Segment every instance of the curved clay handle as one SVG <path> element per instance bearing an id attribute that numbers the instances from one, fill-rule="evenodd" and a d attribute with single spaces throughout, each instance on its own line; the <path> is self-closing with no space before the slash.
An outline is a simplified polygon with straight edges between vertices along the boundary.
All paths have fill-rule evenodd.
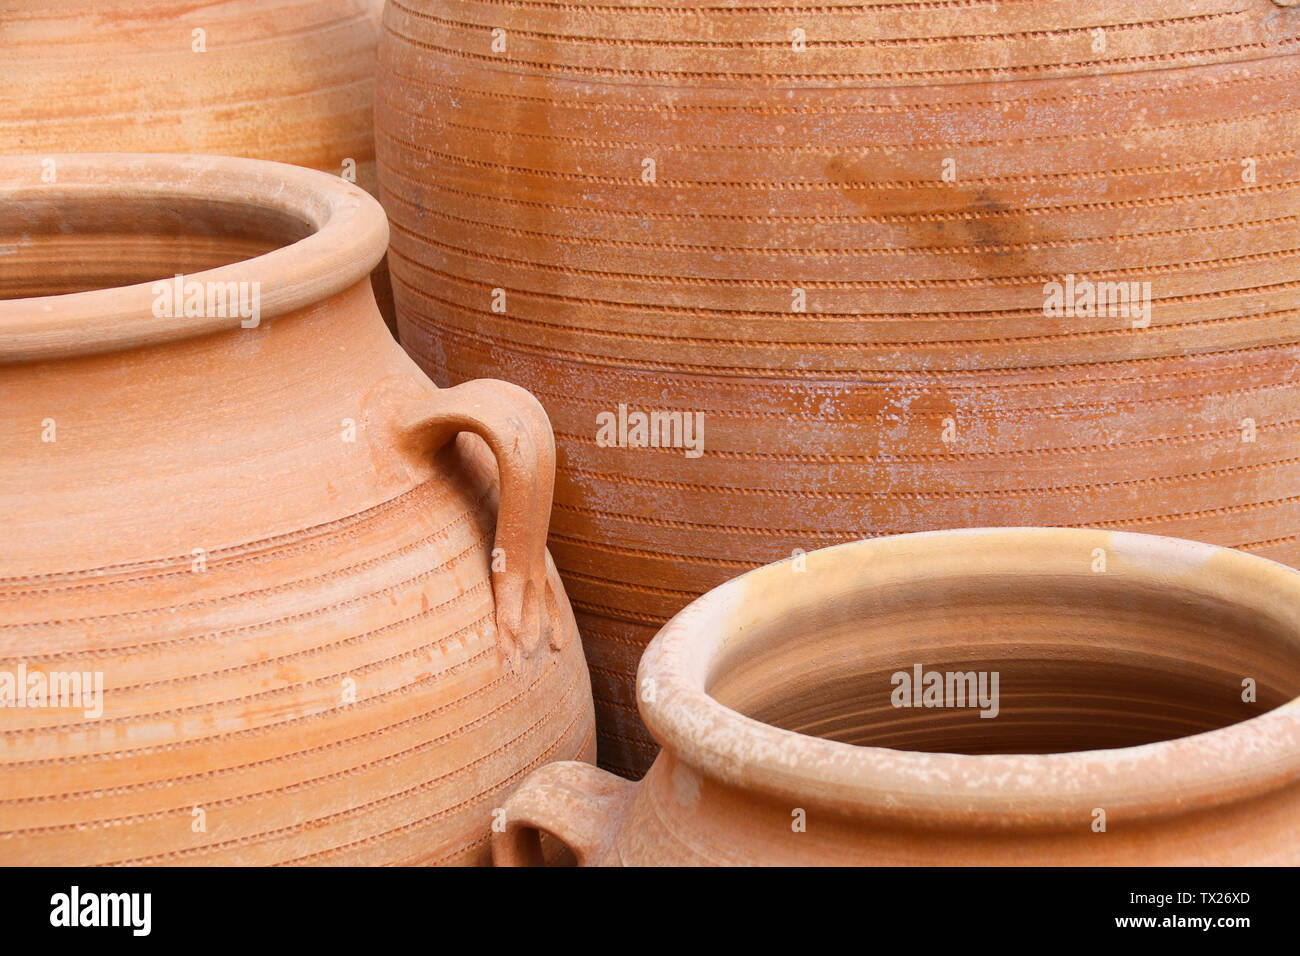
<path id="1" fill-rule="evenodd" d="M 504 804 L 505 830 L 493 833 L 492 854 L 496 866 L 544 866 L 539 831 L 544 830 L 558 838 L 573 851 L 580 866 L 598 862 L 606 855 L 637 785 L 584 762 L 561 761 L 544 765 L 529 776 Z"/>
<path id="2" fill-rule="evenodd" d="M 413 404 L 409 426 L 424 447 L 438 450 L 462 430 L 484 438 L 497 462 L 500 492 L 492 565 L 503 559 L 503 570 L 492 572 L 497 631 L 511 653 L 530 653 L 552 639 L 550 617 L 546 612 L 546 540 L 552 501 L 556 449 L 549 420 L 540 403 L 526 390 L 502 381 L 482 379 L 443 389 Z"/>

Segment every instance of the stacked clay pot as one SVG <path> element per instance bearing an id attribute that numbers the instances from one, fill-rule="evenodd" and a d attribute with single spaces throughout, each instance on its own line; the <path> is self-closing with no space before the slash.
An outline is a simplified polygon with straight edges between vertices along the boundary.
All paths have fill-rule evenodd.
<path id="1" fill-rule="evenodd" d="M 373 141 L 373 101 L 376 35 L 382 0 L 222 0 L 197 6 L 172 0 L 54 0 L 6 5 L 2 15 L 4 34 L 0 47 L 0 72 L 7 93 L 0 103 L 0 154 L 137 151 L 219 154 L 273 160 L 336 173 L 377 194 Z M 373 279 L 381 310 L 392 323 L 391 286 L 382 260 Z"/>
<path id="2" fill-rule="evenodd" d="M 1078 529 L 976 529 L 913 534 L 841 545 L 765 567 L 732 580 L 688 606 L 655 638 L 639 667 L 641 714 L 663 749 L 645 778 L 636 785 L 583 763 L 553 763 L 533 773 L 505 804 L 506 828 L 493 836 L 497 864 L 541 863 L 540 832 L 565 840 L 583 865 L 1297 865 L 1300 851 L 1300 571 L 1244 553 L 1171 538 Z M 941 695 L 905 682 L 916 672 L 942 677 Z"/>
<path id="3" fill-rule="evenodd" d="M 376 103 L 378 177 L 393 229 L 391 257 L 402 342 L 440 384 L 499 375 L 539 397 L 557 430 L 558 472 L 551 544 L 577 613 L 593 674 L 602 764 L 630 776 L 646 770 L 657 748 L 638 718 L 632 676 L 643 648 L 663 622 L 700 593 L 755 565 L 850 539 L 938 528 L 995 525 L 1095 526 L 1201 540 L 1300 564 L 1300 156 L 1294 139 L 1300 105 L 1300 8 L 1267 0 L 1071 0 L 983 3 L 590 6 L 403 0 L 385 8 Z M 703 417 L 703 448 L 645 446 L 600 424 L 651 411 Z M 1131 314 L 1078 299 L 1054 310 L 1051 288 L 1079 282 L 1138 283 Z"/>
<path id="4" fill-rule="evenodd" d="M 10 684 L 0 721 L 0 864 L 334 864 L 487 862 L 493 813 L 527 772 L 553 760 L 594 760 L 594 726 L 589 681 L 572 613 L 545 547 L 555 453 L 544 411 L 519 387 L 487 380 L 438 391 L 385 331 L 367 277 L 387 245 L 387 222 L 376 200 L 335 176 L 276 163 L 220 157 L 56 154 L 57 182 L 43 181 L 44 156 L 0 158 L 0 399 L 0 526 L 0 673 L 82 693 L 19 707 Z"/>

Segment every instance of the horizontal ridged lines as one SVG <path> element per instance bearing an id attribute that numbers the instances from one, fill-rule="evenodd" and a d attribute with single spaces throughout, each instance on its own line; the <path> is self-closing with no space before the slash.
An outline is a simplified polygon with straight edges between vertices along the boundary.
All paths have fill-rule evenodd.
<path id="1" fill-rule="evenodd" d="M 901 375 L 932 379 L 946 374 L 984 374 L 995 381 L 965 387 L 1003 390 L 1010 373 L 1027 374 L 1050 366 L 1030 365 L 1025 359 L 1039 355 L 1044 363 L 1059 358 L 1059 345 L 1071 344 L 1078 359 L 1073 371 L 1125 361 L 1112 355 L 1127 354 L 1131 361 L 1165 361 L 1198 348 L 1208 354 L 1283 351 L 1300 338 L 1300 306 L 1197 320 L 1188 305 L 1208 304 L 1217 312 L 1249 308 L 1263 301 L 1300 302 L 1300 281 L 1232 292 L 1182 297 L 1171 304 L 1152 302 L 1152 326 L 1138 330 L 1109 318 L 1076 320 L 1100 328 L 1060 328 L 1064 322 L 1044 319 L 1036 327 L 1034 310 L 1013 310 L 981 315 L 834 314 L 813 313 L 794 318 L 787 313 L 752 312 L 733 316 L 716 310 L 685 312 L 641 304 L 576 302 L 581 309 L 597 307 L 608 328 L 575 323 L 573 310 L 565 311 L 561 297 L 527 292 L 515 294 L 533 305 L 523 316 L 494 313 L 464 303 L 466 285 L 489 290 L 449 272 L 429 270 L 411 263 L 414 273 L 436 276 L 441 288 L 458 293 L 456 299 L 431 294 L 398 279 L 408 305 L 407 320 L 413 339 L 453 331 L 473 341 L 504 344 L 521 354 L 545 355 L 580 365 L 727 377 L 772 377 L 834 381 L 849 375 L 858 380 L 888 381 Z M 1185 318 L 1185 322 L 1156 322 L 1157 307 L 1178 304 L 1184 308 L 1161 310 Z M 663 333 L 627 332 L 614 325 L 619 318 L 629 328 L 645 328 L 649 317 Z M 800 368 L 787 367 L 787 355 L 801 358 Z M 786 340 L 759 338 L 785 332 Z M 457 312 L 466 318 L 460 322 L 446 320 Z M 535 343 L 541 338 L 550 343 L 543 351 Z M 662 359 L 669 347 L 676 360 Z M 694 334 L 673 334 L 674 326 Z"/>
<path id="2" fill-rule="evenodd" d="M 707 588 L 758 564 L 854 538 L 951 526 L 1045 524 L 1150 531 L 1234 545 L 1280 560 L 1300 561 L 1300 238 L 1300 166 L 1290 132 L 1300 105 L 1295 18 L 1238 3 L 997 5 L 920 3 L 729 9 L 661 5 L 633 13 L 598 4 L 395 2 L 377 97 L 377 155 L 392 229 L 392 265 L 405 345 L 440 382 L 502 375 L 535 392 L 551 414 L 559 448 L 551 547 L 577 613 L 591 668 L 602 762 L 630 773 L 646 769 L 655 746 L 639 723 L 631 681 L 641 649 L 665 619 Z M 599 448 L 595 415 L 623 403 L 631 409 L 704 413 L 704 457 L 663 449 Z M 1069 272 L 1094 280 L 1151 282 L 1151 326 L 1133 329 L 1127 316 L 1043 316 L 1043 285 Z M 779 49 L 794 25 L 809 28 L 806 56 Z M 1111 21 L 1105 52 L 1089 54 L 1090 28 Z M 506 29 L 507 54 L 491 55 L 490 27 Z M 959 441 L 939 440 L 944 418 L 956 419 Z M 789 311 L 794 287 L 807 293 L 806 313 Z M 655 159 L 656 183 L 642 183 L 642 159 Z M 1255 422 L 1255 441 L 1241 441 L 1242 418 Z M 956 181 L 941 180 L 943 159 L 955 160 Z M 1254 158 L 1256 179 L 1242 179 L 1242 158 Z M 491 308 L 496 288 L 506 290 L 505 313 Z"/>
<path id="3" fill-rule="evenodd" d="M 472 496 L 430 483 L 361 514 L 263 541 L 214 549 L 202 574 L 189 576 L 183 554 L 124 566 L 0 582 L 0 606 L 7 600 L 87 604 L 137 601 L 172 580 L 179 595 L 196 586 L 205 596 L 136 636 L 115 614 L 94 627 L 68 627 L 64 650 L 44 655 L 46 668 L 103 670 L 106 712 L 100 721 L 57 710 L 7 710 L 3 733 L 5 794 L 18 795 L 0 801 L 0 860 L 47 862 L 183 862 L 190 859 L 275 863 L 310 856 L 344 856 L 357 861 L 457 854 L 487 831 L 489 812 L 506 784 L 543 759 L 576 757 L 588 732 L 582 706 L 586 680 L 569 655 L 542 654 L 519 675 L 504 667 L 496 649 L 487 565 L 492 523 Z M 191 809 L 197 804 L 207 813 L 207 833 L 191 831 Z M 343 680 L 355 680 L 355 703 L 342 700 Z M 119 646 L 85 640 L 94 633 L 110 634 Z M 77 633 L 91 660 L 82 660 L 74 646 Z M 255 625 L 222 630 L 243 617 Z"/>
<path id="4" fill-rule="evenodd" d="M 526 685 L 514 679 L 500 689 L 510 696 L 495 695 L 492 707 L 480 706 L 476 715 L 442 713 L 441 733 L 430 738 L 428 728 L 417 744 L 364 763 L 345 767 L 318 779 L 298 780 L 286 788 L 246 794 L 207 805 L 215 818 L 225 809 L 290 797 L 301 790 L 340 782 L 365 773 L 373 778 L 369 783 L 356 782 L 350 791 L 365 800 L 324 815 L 189 848 L 111 862 L 136 864 L 169 862 L 246 847 L 265 852 L 272 837 L 278 840 L 282 852 L 301 851 L 306 836 L 329 824 L 369 829 L 391 817 L 378 811 L 423 794 L 424 815 L 349 843 L 317 851 L 311 856 L 336 854 L 356 843 L 377 841 L 402 830 L 424 828 L 451 817 L 454 826 L 467 833 L 481 832 L 489 821 L 492 799 L 530 767 L 555 750 L 583 724 L 582 708 L 576 704 L 585 683 L 575 671 L 564 680 L 553 660 Z M 459 789 L 447 786 L 453 778 L 476 778 L 499 757 L 513 771 L 503 779 L 489 771 L 490 783 L 454 803 L 439 806 L 436 801 Z M 89 824 L 93 829 L 153 824 L 168 817 L 187 825 L 191 807 L 182 804 L 139 817 L 102 820 Z M 374 739 L 390 746 L 403 740 L 403 731 L 425 720 L 396 722 Z M 513 737 L 503 740 L 490 727 L 493 722 L 513 728 Z M 464 756 L 460 761 L 447 759 L 448 748 L 459 745 Z M 540 721 L 518 710 L 540 706 Z M 450 843 L 453 838 L 443 831 L 436 836 Z M 436 853 L 436 845 L 425 845 L 423 852 Z M 409 818 L 414 810 L 404 810 L 402 815 Z M 295 862 L 290 858 L 274 862 Z"/>
<path id="5" fill-rule="evenodd" d="M 174 151 L 247 155 L 338 172 L 345 157 L 356 161 L 362 185 L 373 186 L 373 144 L 370 132 L 373 89 L 374 29 L 370 12 L 350 2 L 321 2 L 267 15 L 253 3 L 226 3 L 205 13 L 208 50 L 199 58 L 191 50 L 189 30 L 159 31 L 158 22 L 190 10 L 140 12 L 115 8 L 89 25 L 78 21 L 75 11 L 32 9 L 10 14 L 0 65 L 22 110 L 0 111 L 0 152 L 101 151 Z M 108 60 L 125 83 L 106 83 L 102 72 L 83 68 L 86 56 Z M 124 97 L 124 90 L 137 87 L 138 97 Z"/>
<path id="6" fill-rule="evenodd" d="M 1168 5 L 1122 6 L 1111 17 L 1097 7 L 1055 8 L 1042 15 L 1028 7 L 1010 26 L 999 10 L 945 18 L 928 10 L 866 7 L 846 19 L 813 7 L 721 15 L 704 6 L 689 20 L 679 15 L 605 16 L 593 8 L 574 18 L 560 7 L 495 6 L 470 3 L 417 3 L 394 0 L 384 23 L 391 41 L 446 60 L 481 67 L 567 77 L 718 82 L 886 82 L 1035 76 L 1228 61 L 1268 55 L 1292 39 L 1285 31 L 1264 30 L 1259 13 L 1238 2 L 1178 8 L 1171 17 Z M 507 50 L 491 50 L 491 29 L 507 30 Z M 806 31 L 806 49 L 792 50 L 791 31 L 796 26 Z M 1106 27 L 1107 46 L 1095 50 L 1093 28 Z"/>

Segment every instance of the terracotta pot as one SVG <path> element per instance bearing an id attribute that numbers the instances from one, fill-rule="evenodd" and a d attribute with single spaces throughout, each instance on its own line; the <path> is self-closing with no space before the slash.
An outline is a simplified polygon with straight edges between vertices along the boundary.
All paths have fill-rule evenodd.
<path id="1" fill-rule="evenodd" d="M 1052 3 L 589 7 L 405 0 L 386 9 L 376 101 L 377 149 L 403 344 L 440 384 L 493 375 L 522 384 L 541 399 L 556 427 L 559 461 L 551 547 L 568 585 L 593 669 L 602 764 L 632 775 L 648 767 L 655 748 L 636 717 L 631 676 L 643 646 L 667 618 L 694 597 L 743 570 L 807 549 L 882 534 L 982 525 L 1100 526 L 1205 540 L 1300 564 L 1300 328 L 1299 155 L 1293 147 L 1300 100 L 1300 12 L 1265 0 L 1064 0 Z M 623 415 L 677 412 L 703 423 L 702 455 L 690 458 L 685 434 L 669 433 L 668 448 L 640 447 L 637 429 L 599 431 Z M 1135 297 L 1108 286 L 1103 314 L 1089 314 L 1084 283 L 1138 283 Z"/>
<path id="2" fill-rule="evenodd" d="M 323 173 L 254 160 L 156 155 L 57 155 L 58 182 L 41 182 L 42 156 L 0 159 L 0 408 L 0 526 L 0 699 L 0 864 L 204 863 L 208 864 L 486 862 L 491 814 L 527 771 L 551 760 L 595 757 L 589 683 L 572 615 L 544 543 L 553 474 L 553 444 L 543 410 L 519 387 L 487 380 L 438 391 L 402 352 L 381 323 L 367 278 L 389 235 L 380 205 L 356 187 Z M 50 688 L 42 706 L 13 706 L 22 675 Z M 170 316 L 167 300 L 179 272 L 189 315 Z"/>
<path id="3" fill-rule="evenodd" d="M 373 99 L 376 38 L 382 0 L 219 0 L 199 5 L 166 0 L 53 0 L 31 3 L 0 3 L 4 31 L 0 60 L 7 95 L 0 101 L 0 155 L 121 151 L 219 154 L 273 160 L 344 175 L 377 196 L 373 140 Z M 392 297 L 386 262 L 382 259 L 372 278 L 381 310 L 394 328 Z"/>
<path id="4" fill-rule="evenodd" d="M 1155 536 L 1062 529 L 988 529 L 914 534 L 841 545 L 750 572 L 700 597 L 668 623 L 648 648 L 638 673 L 642 717 L 663 748 L 645 779 L 635 785 L 585 764 L 556 762 L 536 771 L 506 802 L 505 830 L 492 838 L 498 865 L 537 862 L 538 827 L 561 838 L 588 864 L 851 864 L 1149 865 L 1300 864 L 1300 571 L 1229 549 Z"/>

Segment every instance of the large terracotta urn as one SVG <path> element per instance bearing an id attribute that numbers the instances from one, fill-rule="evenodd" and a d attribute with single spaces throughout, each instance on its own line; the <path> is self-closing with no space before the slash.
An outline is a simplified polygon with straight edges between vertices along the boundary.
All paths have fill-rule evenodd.
<path id="1" fill-rule="evenodd" d="M 437 390 L 385 331 L 367 277 L 384 251 L 389 230 L 378 202 L 336 176 L 281 164 L 221 157 L 56 154 L 57 182 L 42 180 L 43 156 L 0 158 L 0 528 L 0 864 L 334 864 L 487 862 L 493 813 L 527 772 L 553 759 L 594 760 L 594 728 L 588 675 L 571 611 L 545 547 L 555 451 L 544 411 L 522 388 L 493 380 Z"/>
<path id="2" fill-rule="evenodd" d="M 377 153 L 383 201 L 394 227 L 391 254 L 402 341 L 434 379 L 445 385 L 487 375 L 517 381 L 543 401 L 557 432 L 558 472 L 551 545 L 577 612 L 593 673 L 602 764 L 632 776 L 648 768 L 656 747 L 637 717 L 632 675 L 647 640 L 682 605 L 739 572 L 792 554 L 866 536 L 978 525 L 1094 526 L 1202 540 L 1300 564 L 1300 152 L 1300 8 L 1267 0 L 1056 0 L 1052 2 L 605 6 L 407 0 L 385 9 L 376 104 Z"/>
<path id="3" fill-rule="evenodd" d="M 373 138 L 373 103 L 377 26 L 383 0 L 220 0 L 198 4 L 168 0 L 0 0 L 0 74 L 6 94 L 0 100 L 0 155 L 135 151 L 220 154 L 272 160 L 333 172 L 377 194 Z M 392 318 L 391 286 L 383 260 L 374 275 L 375 292 L 386 318 Z"/>
<path id="4" fill-rule="evenodd" d="M 586 865 L 740 864 L 1007 865 L 1298 865 L 1300 853 L 1300 571 L 1242 552 L 1167 537 L 1089 530 L 1017 528 L 918 533 L 840 545 L 749 572 L 704 595 L 673 618 L 650 645 L 637 674 L 641 716 L 663 748 L 646 777 L 636 784 L 582 763 L 552 763 L 535 772 L 505 803 L 505 827 L 493 837 L 497 865 L 540 863 L 539 832 L 560 837 Z"/>

